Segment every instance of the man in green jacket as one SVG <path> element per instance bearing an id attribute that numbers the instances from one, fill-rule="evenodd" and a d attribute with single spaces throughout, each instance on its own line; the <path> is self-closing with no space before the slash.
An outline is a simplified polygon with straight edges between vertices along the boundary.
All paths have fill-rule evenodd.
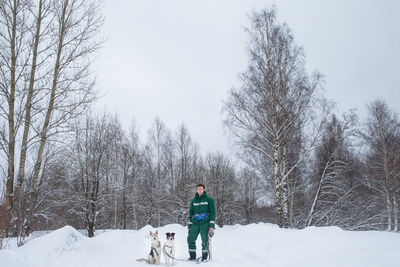
<path id="1" fill-rule="evenodd" d="M 189 232 L 187 240 L 189 249 L 190 260 L 196 260 L 196 241 L 200 232 L 202 243 L 202 261 L 207 260 L 209 251 L 208 250 L 208 236 L 210 231 L 210 236 L 214 235 L 215 223 L 215 207 L 213 198 L 209 197 L 206 192 L 204 184 L 198 184 L 196 187 L 197 192 L 194 199 L 190 202 L 189 215 L 188 228 Z"/>

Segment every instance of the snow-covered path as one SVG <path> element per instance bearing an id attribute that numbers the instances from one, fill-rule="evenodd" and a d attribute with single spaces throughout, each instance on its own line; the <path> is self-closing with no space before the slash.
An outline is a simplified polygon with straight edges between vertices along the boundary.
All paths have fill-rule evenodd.
<path id="1" fill-rule="evenodd" d="M 209 267 L 259 267 L 293 267 L 351 267 L 400 267 L 400 234 L 383 232 L 354 232 L 344 231 L 336 227 L 318 228 L 312 227 L 301 230 L 280 229 L 275 225 L 261 223 L 244 226 L 236 225 L 217 229 L 213 241 L 213 260 L 204 264 Z M 127 230 L 111 230 L 100 234 L 90 239 L 82 235 L 72 227 L 67 226 L 44 236 L 33 239 L 21 248 L 0 251 L 0 266 L 12 267 L 122 267 L 146 266 L 146 263 L 136 262 L 137 258 L 146 258 L 150 248 L 149 230 L 155 230 L 148 225 L 139 231 Z M 162 244 L 165 240 L 165 232 L 176 232 L 176 258 L 187 258 L 187 228 L 175 224 L 158 228 Z M 184 262 L 175 262 L 178 267 L 191 266 L 195 263 Z M 200 236 L 198 242 L 198 253 L 200 253 Z M 164 266 L 164 257 L 162 257 L 160 266 Z"/>

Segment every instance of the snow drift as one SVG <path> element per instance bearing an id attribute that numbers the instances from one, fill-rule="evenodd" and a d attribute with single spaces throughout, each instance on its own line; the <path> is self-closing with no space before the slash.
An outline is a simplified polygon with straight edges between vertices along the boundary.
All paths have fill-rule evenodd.
<path id="1" fill-rule="evenodd" d="M 354 232 L 344 231 L 336 227 L 330 227 L 320 228 L 312 227 L 301 230 L 287 229 L 280 229 L 275 225 L 260 223 L 243 226 L 237 225 L 218 228 L 213 239 L 213 261 L 204 264 L 210 267 L 262 266 L 285 267 L 293 266 L 300 267 L 328 267 L 332 266 L 371 267 L 400 267 L 400 234 L 384 232 Z M 78 267 L 126 267 L 143 266 L 148 264 L 136 262 L 136 258 L 147 257 L 151 243 L 148 237 L 149 230 L 155 229 L 147 226 L 138 231 L 128 230 L 112 230 L 99 234 L 93 238 L 87 238 L 70 226 L 66 226 L 51 233 L 31 240 L 24 247 L 0 251 L 0 260 L 1 266 L 14 267 L 65 267 L 69 266 Z M 187 234 L 187 228 L 176 224 L 158 228 L 161 241 L 165 242 L 165 232 L 176 232 L 176 257 L 184 260 L 188 257 L 186 240 Z M 193 263 L 177 261 L 175 266 L 193 266 Z M 198 253 L 200 253 L 200 236 L 198 242 Z M 163 256 L 160 265 L 165 265 Z"/>

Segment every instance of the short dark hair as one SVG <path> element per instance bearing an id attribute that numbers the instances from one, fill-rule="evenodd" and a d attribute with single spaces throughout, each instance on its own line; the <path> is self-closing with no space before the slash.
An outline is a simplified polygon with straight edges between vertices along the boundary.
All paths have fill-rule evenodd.
<path id="1" fill-rule="evenodd" d="M 196 188 L 200 187 L 204 187 L 202 188 L 205 189 L 205 186 L 202 184 L 197 184 Z"/>

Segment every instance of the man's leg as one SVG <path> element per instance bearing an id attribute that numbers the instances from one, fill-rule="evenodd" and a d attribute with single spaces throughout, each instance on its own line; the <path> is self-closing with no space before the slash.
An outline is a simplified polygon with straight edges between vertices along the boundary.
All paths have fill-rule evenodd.
<path id="1" fill-rule="evenodd" d="M 202 241 L 202 261 L 207 260 L 208 256 L 208 239 L 209 223 L 205 223 L 200 225 L 200 233 Z"/>
<path id="2" fill-rule="evenodd" d="M 191 229 L 190 227 L 189 233 L 187 238 L 188 248 L 189 248 L 190 260 L 195 260 L 196 258 L 196 240 L 200 231 L 200 225 L 198 224 L 192 224 Z"/>

